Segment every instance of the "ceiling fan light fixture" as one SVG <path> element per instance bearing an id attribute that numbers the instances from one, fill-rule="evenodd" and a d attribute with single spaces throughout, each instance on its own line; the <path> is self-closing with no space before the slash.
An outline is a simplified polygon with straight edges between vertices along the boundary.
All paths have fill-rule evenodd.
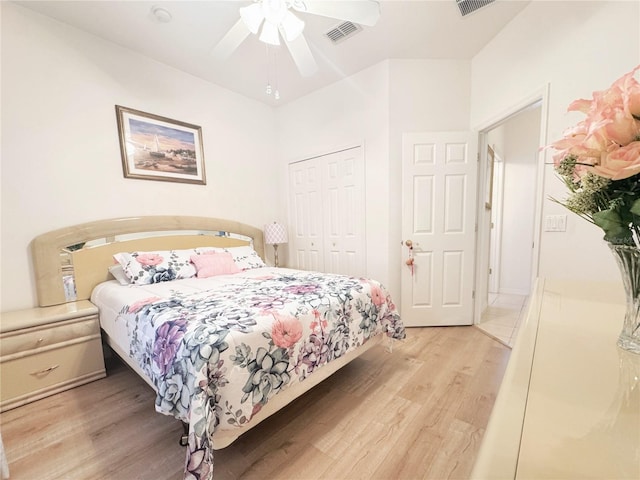
<path id="1" fill-rule="evenodd" d="M 259 39 L 263 42 L 271 45 L 278 46 L 280 45 L 279 36 L 279 30 L 277 26 L 269 22 L 265 21 L 262 27 L 262 30 Z"/>
<path id="2" fill-rule="evenodd" d="M 225 58 L 232 52 L 251 34 L 257 35 L 260 41 L 269 45 L 280 46 L 282 39 L 301 76 L 311 76 L 317 72 L 318 66 L 303 32 L 306 23 L 293 13 L 299 12 L 340 19 L 353 25 L 356 30 L 358 25 L 374 26 L 380 17 L 380 2 L 376 0 L 334 0 L 330 1 L 312 0 L 254 0 L 252 4 L 239 9 L 241 17 L 215 47 L 215 57 Z M 277 85 L 274 90 L 279 97 Z"/>
<path id="3" fill-rule="evenodd" d="M 261 25 L 265 18 L 262 7 L 258 2 L 253 4 L 239 9 L 241 17 L 243 21 L 251 33 L 257 34 Z"/>
<path id="4" fill-rule="evenodd" d="M 298 36 L 302 34 L 305 26 L 305 22 L 298 18 L 292 12 L 288 11 L 287 12 L 282 21 L 281 26 L 283 30 L 287 41 L 291 41 L 295 40 Z"/>
<path id="5" fill-rule="evenodd" d="M 275 25 L 279 25 L 283 20 L 285 16 L 288 11 L 288 7 L 285 0 L 261 0 L 262 12 L 266 21 L 270 23 Z"/>

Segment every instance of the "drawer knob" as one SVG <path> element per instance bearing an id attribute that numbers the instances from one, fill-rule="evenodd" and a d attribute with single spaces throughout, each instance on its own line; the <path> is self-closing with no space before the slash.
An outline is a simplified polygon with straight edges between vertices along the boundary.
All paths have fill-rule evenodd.
<path id="1" fill-rule="evenodd" d="M 54 365 L 52 366 L 47 368 L 39 371 L 31 372 L 31 375 L 37 376 L 46 374 L 60 367 L 58 366 L 60 365 Z"/>
<path id="2" fill-rule="evenodd" d="M 42 338 L 38 338 L 36 343 L 38 344 L 42 343 L 44 339 L 41 337 Z"/>

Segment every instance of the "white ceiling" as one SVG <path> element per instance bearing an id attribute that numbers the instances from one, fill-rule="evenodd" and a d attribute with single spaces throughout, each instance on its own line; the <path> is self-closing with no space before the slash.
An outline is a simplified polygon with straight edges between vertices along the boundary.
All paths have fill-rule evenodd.
<path id="1" fill-rule="evenodd" d="M 307 14 L 296 14 L 306 22 L 304 33 L 320 69 L 313 77 L 301 77 L 285 47 L 271 47 L 271 54 L 267 54 L 266 45 L 252 35 L 244 41 L 230 58 L 220 63 L 211 56 L 211 50 L 239 18 L 238 8 L 252 2 L 231 0 L 221 1 L 122 1 L 16 1 L 20 5 L 69 24 L 188 73 L 270 105 L 281 105 L 389 58 L 470 59 L 528 4 L 530 0 L 498 0 L 462 18 L 455 0 L 381 0 L 381 17 L 375 27 L 367 27 L 349 39 L 335 45 L 325 37 L 324 33 L 341 22 L 335 19 Z M 159 23 L 150 13 L 154 4 L 166 9 L 173 15 L 170 23 Z M 281 97 L 278 102 L 264 92 L 269 76 L 272 84 L 277 84 Z"/>

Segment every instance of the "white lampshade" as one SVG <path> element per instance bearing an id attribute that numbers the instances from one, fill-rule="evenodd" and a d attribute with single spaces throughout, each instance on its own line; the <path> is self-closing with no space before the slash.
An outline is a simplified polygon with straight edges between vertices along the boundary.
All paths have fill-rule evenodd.
<path id="1" fill-rule="evenodd" d="M 264 233 L 265 243 L 269 245 L 285 244 L 288 243 L 288 236 L 287 231 L 284 225 L 274 222 L 275 223 L 266 224 L 264 227 Z"/>

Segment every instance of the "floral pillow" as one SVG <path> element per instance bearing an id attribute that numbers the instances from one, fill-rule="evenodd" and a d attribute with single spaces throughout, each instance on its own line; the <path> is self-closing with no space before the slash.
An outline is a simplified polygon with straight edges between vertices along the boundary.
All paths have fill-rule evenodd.
<path id="1" fill-rule="evenodd" d="M 248 246 L 228 247 L 223 248 L 217 247 L 200 247 L 196 249 L 198 254 L 205 254 L 211 252 L 227 252 L 231 254 L 236 265 L 242 270 L 248 270 L 258 268 L 266 267 L 266 265 L 260 256 L 255 251 L 252 246 L 246 245 Z"/>
<path id="2" fill-rule="evenodd" d="M 114 259 L 121 265 L 125 273 L 132 283 L 137 285 L 158 283 L 172 280 L 192 277 L 196 275 L 196 268 L 191 262 L 190 258 L 195 252 L 194 248 L 187 250 L 178 250 L 147 252 L 120 253 L 114 254 Z"/>
<path id="3" fill-rule="evenodd" d="M 213 276 L 237 273 L 241 271 L 234 261 L 232 255 L 227 252 L 207 252 L 209 253 L 198 255 L 192 255 L 191 260 L 197 269 L 197 278 L 205 278 Z"/>

